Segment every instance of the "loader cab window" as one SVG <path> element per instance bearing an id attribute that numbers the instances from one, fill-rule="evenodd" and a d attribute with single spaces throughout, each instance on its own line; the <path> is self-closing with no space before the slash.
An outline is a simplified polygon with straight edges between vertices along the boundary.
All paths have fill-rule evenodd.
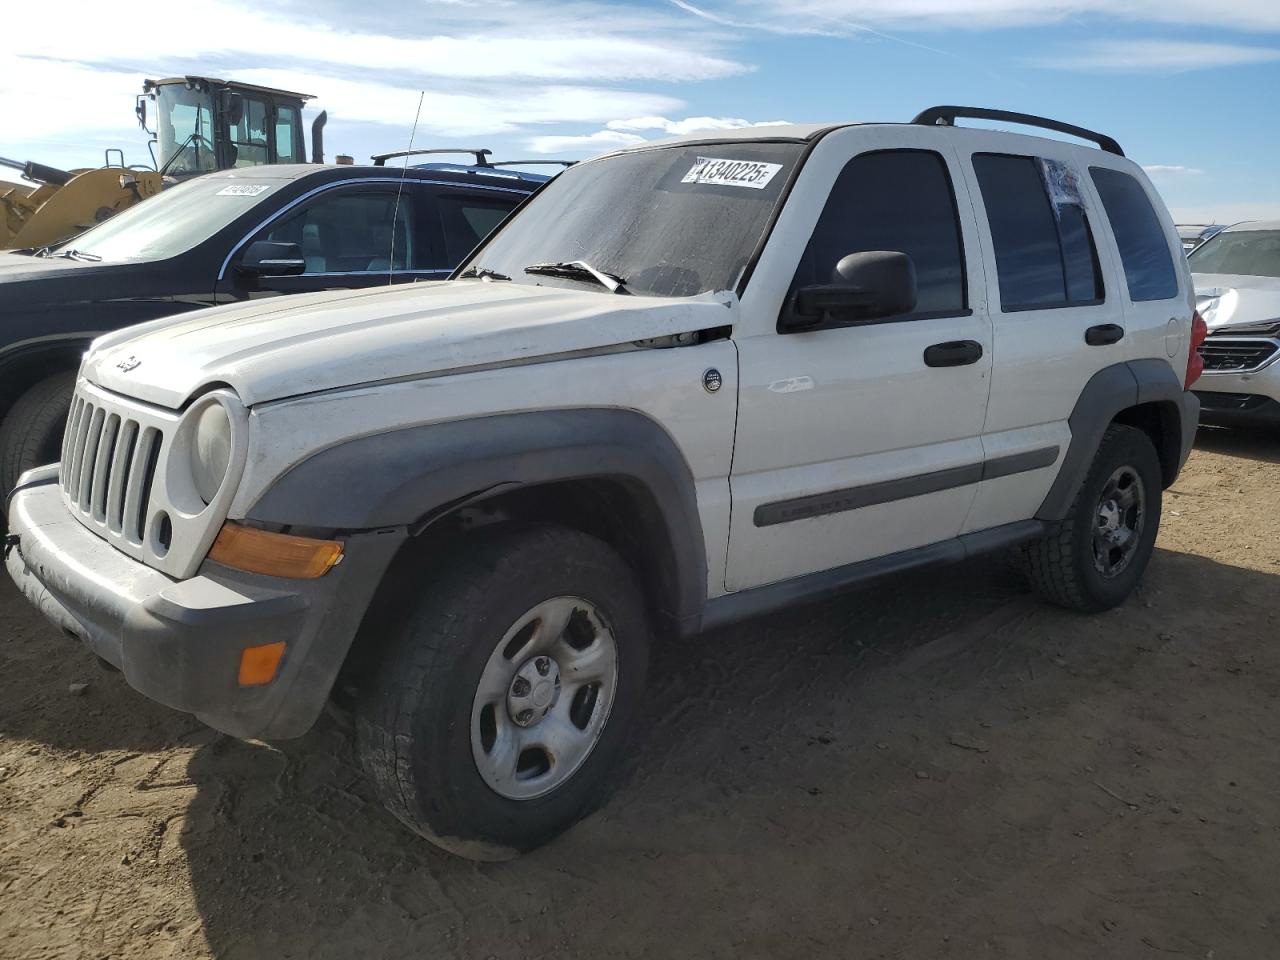
<path id="1" fill-rule="evenodd" d="M 168 166 L 167 172 L 178 174 L 192 174 L 217 170 L 217 159 L 215 154 L 214 107 L 212 94 L 187 89 L 182 84 L 164 84 L 156 90 L 156 101 L 158 162 L 161 168 Z"/>
<path id="2" fill-rule="evenodd" d="M 299 110 L 294 106 L 277 106 L 275 134 L 278 163 L 306 163 L 305 148 L 301 135 L 301 119 Z"/>
<path id="3" fill-rule="evenodd" d="M 249 96 L 244 96 L 242 113 L 238 122 L 230 127 L 230 137 L 232 148 L 232 165 L 237 168 L 265 164 L 269 162 L 268 144 L 268 104 L 263 100 Z"/>

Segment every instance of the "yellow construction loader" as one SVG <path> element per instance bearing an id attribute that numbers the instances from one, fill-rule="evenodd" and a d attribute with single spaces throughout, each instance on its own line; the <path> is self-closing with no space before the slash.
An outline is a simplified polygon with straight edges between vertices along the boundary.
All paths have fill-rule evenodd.
<path id="1" fill-rule="evenodd" d="M 0 165 L 20 171 L 24 184 L 10 185 L 0 181 L 0 250 L 48 246 L 68 239 L 175 182 L 210 171 L 274 163 L 303 163 L 307 158 L 301 111 L 310 95 L 205 77 L 188 76 L 145 81 L 134 110 L 141 126 L 153 136 L 149 144 L 155 168 L 124 167 L 122 151 L 108 150 L 103 167 L 63 170 L 35 162 L 22 162 L 0 157 Z M 322 130 L 328 115 L 322 111 L 312 124 L 311 162 L 323 163 Z"/>

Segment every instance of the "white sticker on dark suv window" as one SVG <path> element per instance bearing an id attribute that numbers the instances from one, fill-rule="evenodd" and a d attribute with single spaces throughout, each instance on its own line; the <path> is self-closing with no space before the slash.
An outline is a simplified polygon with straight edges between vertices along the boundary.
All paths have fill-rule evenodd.
<path id="1" fill-rule="evenodd" d="M 693 167 L 682 179 L 681 183 L 690 183 L 712 185 L 725 185 L 759 189 L 763 189 L 782 168 L 782 164 L 703 157 L 697 157 Z"/>
<path id="2" fill-rule="evenodd" d="M 225 187 L 217 192 L 217 196 L 242 196 L 255 197 L 260 195 L 270 189 L 270 185 L 234 184 Z"/>

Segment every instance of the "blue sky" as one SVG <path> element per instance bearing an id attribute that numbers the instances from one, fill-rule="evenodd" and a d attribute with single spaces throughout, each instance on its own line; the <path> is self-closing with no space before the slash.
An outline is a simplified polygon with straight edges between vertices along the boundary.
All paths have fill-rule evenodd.
<path id="1" fill-rule="evenodd" d="M 1280 93 L 1280 0 L 820 0 L 693 0 L 622 4 L 590 0 L 362 0 L 212 0 L 170 8 L 141 29 L 100 0 L 61 0 L 57 28 L 18 32 L 0 53 L 0 155 L 70 167 L 99 163 L 104 147 L 121 146 L 130 163 L 147 160 L 145 140 L 132 119 L 133 96 L 146 76 L 200 73 L 305 90 L 329 111 L 328 150 L 356 155 L 406 147 L 420 91 L 426 91 L 416 146 L 484 144 L 504 156 L 584 157 L 612 147 L 700 127 L 774 121 L 906 120 L 927 104 L 966 103 L 1040 113 L 1109 132 L 1150 172 L 1178 219 L 1227 221 L 1280 214 L 1280 131 L 1274 104 Z"/>

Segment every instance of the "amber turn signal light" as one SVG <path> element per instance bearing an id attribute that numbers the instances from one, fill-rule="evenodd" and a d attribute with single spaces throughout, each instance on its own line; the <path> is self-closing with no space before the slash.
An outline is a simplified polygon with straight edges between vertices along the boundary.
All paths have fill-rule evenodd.
<path id="1" fill-rule="evenodd" d="M 303 579 L 312 579 L 322 576 L 341 560 L 344 545 L 337 541 L 315 539 L 265 531 L 228 522 L 222 528 L 209 553 L 209 559 L 240 570 L 273 576 Z"/>
<path id="2" fill-rule="evenodd" d="M 242 652 L 239 669 L 238 682 L 240 686 L 255 686 L 268 684 L 275 678 L 286 647 L 284 640 L 257 646 L 245 648 Z"/>

